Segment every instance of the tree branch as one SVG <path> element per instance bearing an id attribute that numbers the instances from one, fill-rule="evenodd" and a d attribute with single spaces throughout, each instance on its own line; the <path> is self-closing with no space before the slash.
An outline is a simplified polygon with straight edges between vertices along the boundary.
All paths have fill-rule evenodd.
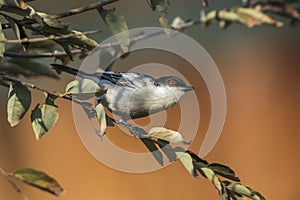
<path id="1" fill-rule="evenodd" d="M 66 39 L 78 36 L 87 35 L 96 34 L 102 32 L 102 30 L 95 30 L 93 31 L 89 31 L 78 33 L 73 33 L 65 35 L 55 36 L 56 35 L 51 35 L 47 37 L 39 38 L 32 38 L 34 39 L 25 38 L 21 40 L 10 40 L 4 39 L 6 40 L 0 40 L 0 43 L 12 44 L 27 43 L 31 43 L 42 42 L 50 40 L 55 40 Z"/>
<path id="2" fill-rule="evenodd" d="M 65 51 L 56 51 L 52 52 L 38 53 L 26 53 L 12 52 L 6 51 L 4 54 L 5 57 L 25 58 L 38 58 L 55 57 L 65 56 L 67 55 Z M 71 50 L 71 55 L 80 54 L 86 51 L 79 49 L 73 49 L 75 50 Z"/>
<path id="3" fill-rule="evenodd" d="M 41 87 L 34 84 L 22 81 L 9 77 L 0 74 L 0 80 L 4 80 L 6 81 L 20 84 L 28 88 L 35 89 L 39 91 L 44 92 L 51 95 L 56 96 L 56 97 L 68 100 L 80 105 L 85 108 L 89 110 L 90 111 L 94 111 L 94 108 L 88 106 L 80 101 L 73 98 L 69 95 L 60 93 L 59 92 L 51 91 L 47 89 Z"/>
<path id="4" fill-rule="evenodd" d="M 70 16 L 78 14 L 89 11 L 95 9 L 99 8 L 99 7 L 107 5 L 119 1 L 117 0 L 104 0 L 96 3 L 94 3 L 84 6 L 73 9 L 60 13 L 55 14 L 51 16 L 54 19 L 59 19 Z M 8 23 L 3 23 L 2 25 L 1 23 L 2 29 L 7 29 L 11 28 L 11 25 Z M 26 25 L 26 23 L 21 20 L 19 20 L 18 23 L 22 26 Z"/>
<path id="5" fill-rule="evenodd" d="M 42 53 L 26 53 L 12 52 L 6 51 L 4 54 L 5 57 L 27 58 L 38 58 L 53 57 L 57 57 L 66 56 L 67 55 L 65 51 L 58 51 Z M 156 32 L 155 32 L 147 34 L 142 32 L 137 34 L 137 35 L 132 37 L 130 40 L 130 44 L 132 44 L 141 40 L 152 37 L 162 34 L 164 34 L 164 31 L 158 31 Z M 115 47 L 120 45 L 119 42 L 114 42 L 112 43 L 103 44 L 98 47 L 104 49 L 106 48 Z M 71 52 L 72 55 L 79 54 L 86 52 L 86 51 L 78 49 L 71 50 Z"/>
<path id="6" fill-rule="evenodd" d="M 53 15 L 52 16 L 53 19 L 58 19 L 74 15 L 78 14 L 95 9 L 118 1 L 119 0 L 104 0 L 99 2 L 90 4 L 86 6 L 84 6 L 67 11 Z"/>
<path id="7" fill-rule="evenodd" d="M 0 167 L 0 172 L 6 179 L 10 184 L 16 191 L 17 192 L 20 194 L 23 199 L 24 200 L 29 200 L 28 198 L 22 190 L 10 179 L 8 174 L 1 168 Z"/>

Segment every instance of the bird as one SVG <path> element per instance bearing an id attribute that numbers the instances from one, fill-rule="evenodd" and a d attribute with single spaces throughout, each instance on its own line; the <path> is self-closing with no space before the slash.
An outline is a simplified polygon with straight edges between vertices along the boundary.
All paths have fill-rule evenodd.
<path id="1" fill-rule="evenodd" d="M 92 73 L 87 73 L 81 70 L 71 67 L 58 64 L 51 64 L 54 69 L 60 72 L 62 71 L 86 79 L 90 79 L 99 85 L 101 89 L 107 89 L 107 92 L 103 95 L 97 98 L 98 103 L 100 103 L 110 111 L 114 115 L 125 121 L 145 117 L 150 115 L 167 109 L 173 106 L 181 100 L 185 93 L 194 90 L 194 87 L 186 84 L 183 80 L 176 76 L 164 76 L 159 78 L 155 78 L 149 75 L 135 72 L 116 72 L 108 71 Z"/>

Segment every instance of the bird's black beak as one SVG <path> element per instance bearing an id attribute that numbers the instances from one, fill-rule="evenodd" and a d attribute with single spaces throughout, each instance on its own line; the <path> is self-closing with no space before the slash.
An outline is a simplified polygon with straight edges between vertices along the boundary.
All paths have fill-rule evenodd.
<path id="1" fill-rule="evenodd" d="M 184 86 L 183 88 L 182 86 L 182 91 L 187 92 L 195 89 L 194 88 L 193 86 Z"/>

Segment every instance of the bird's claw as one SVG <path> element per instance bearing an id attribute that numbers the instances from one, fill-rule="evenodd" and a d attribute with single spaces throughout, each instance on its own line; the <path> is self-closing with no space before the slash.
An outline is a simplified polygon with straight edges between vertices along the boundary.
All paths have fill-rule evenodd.
<path id="1" fill-rule="evenodd" d="M 144 129 L 141 128 L 137 126 L 133 126 L 135 127 L 132 127 L 130 131 L 132 135 L 133 134 L 135 137 L 140 138 L 149 138 L 149 136 Z"/>

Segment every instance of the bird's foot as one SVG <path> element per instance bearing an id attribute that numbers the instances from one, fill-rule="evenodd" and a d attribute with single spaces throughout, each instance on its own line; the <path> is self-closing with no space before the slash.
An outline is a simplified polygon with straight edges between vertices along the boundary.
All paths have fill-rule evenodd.
<path id="1" fill-rule="evenodd" d="M 127 122 L 122 119 L 121 119 L 117 121 L 115 121 L 115 122 L 120 125 L 127 129 L 132 135 L 138 138 L 149 138 L 149 136 L 145 130 L 137 126 Z"/>
<path id="2" fill-rule="evenodd" d="M 149 138 L 149 136 L 145 130 L 137 126 L 133 126 L 130 130 L 131 134 L 138 138 Z"/>

